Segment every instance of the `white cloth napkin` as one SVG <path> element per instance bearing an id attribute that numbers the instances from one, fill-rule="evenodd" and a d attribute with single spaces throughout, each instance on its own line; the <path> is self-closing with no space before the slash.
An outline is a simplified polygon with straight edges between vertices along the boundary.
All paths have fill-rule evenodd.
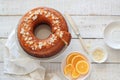
<path id="1" fill-rule="evenodd" d="M 15 30 L 13 30 L 11 34 L 9 36 L 7 41 L 5 45 L 7 47 L 7 51 L 8 52 L 4 53 L 4 73 L 15 75 L 20 76 L 24 77 L 22 76 L 26 76 L 29 77 L 25 80 L 45 80 L 45 68 L 40 65 L 40 60 L 32 58 L 28 55 L 27 55 L 22 52 L 17 44 L 15 32 Z M 51 75 L 53 76 L 48 79 L 50 80 L 60 80 L 60 78 L 56 75 Z"/>

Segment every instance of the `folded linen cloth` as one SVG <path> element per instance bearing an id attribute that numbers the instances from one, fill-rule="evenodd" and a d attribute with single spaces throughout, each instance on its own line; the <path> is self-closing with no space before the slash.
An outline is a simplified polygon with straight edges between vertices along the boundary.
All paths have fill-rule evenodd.
<path id="1" fill-rule="evenodd" d="M 15 75 L 20 76 L 24 77 L 22 76 L 28 76 L 29 74 L 29 79 L 27 80 L 45 80 L 45 68 L 40 65 L 40 60 L 36 59 L 33 58 L 28 55 L 24 54 L 21 50 L 17 44 L 16 38 L 16 34 L 14 29 L 11 34 L 9 36 L 7 41 L 5 45 L 7 49 L 7 51 L 8 52 L 4 53 L 4 73 Z M 61 79 L 56 75 L 53 75 L 50 79 L 49 77 L 49 80 L 56 80 L 54 79 L 59 80 Z"/>

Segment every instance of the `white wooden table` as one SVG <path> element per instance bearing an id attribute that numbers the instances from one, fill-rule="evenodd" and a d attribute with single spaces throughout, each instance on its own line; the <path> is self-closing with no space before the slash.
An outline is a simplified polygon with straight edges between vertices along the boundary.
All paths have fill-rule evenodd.
<path id="1" fill-rule="evenodd" d="M 104 42 L 103 36 L 103 32 L 107 24 L 108 24 L 113 21 L 117 21 L 120 20 L 120 0 L 0 0 L 0 46 L 4 45 L 7 39 L 9 34 L 13 28 L 15 28 L 18 22 L 22 15 L 23 15 L 29 10 L 36 7 L 43 6 L 50 7 L 55 9 L 63 13 L 63 14 L 66 13 L 70 14 L 79 28 L 81 36 L 83 37 L 89 49 L 91 50 L 92 47 L 97 45 L 101 45 L 107 50 L 108 54 L 109 54 L 108 59 L 105 63 L 99 64 L 92 62 L 92 70 L 91 75 L 85 80 L 120 80 L 120 50 L 115 50 L 108 47 Z M 84 53 L 85 53 L 80 44 L 79 41 L 70 27 L 71 26 L 69 26 L 71 34 L 72 34 L 72 40 L 69 47 L 65 50 L 66 51 L 55 60 L 51 62 L 46 63 L 42 63 L 42 64 L 47 70 L 47 72 L 55 72 L 61 75 L 61 66 L 60 68 L 61 61 L 65 55 L 66 55 L 73 51 L 78 51 Z M 18 80 L 18 77 L 16 77 L 4 76 L 3 71 L 3 62 L 1 59 L 0 64 L 0 80 Z M 4 51 L 0 49 L 0 53 L 4 55 Z M 62 77 L 61 76 L 62 80 L 66 80 L 66 79 Z M 19 79 L 21 78 L 20 76 Z"/>

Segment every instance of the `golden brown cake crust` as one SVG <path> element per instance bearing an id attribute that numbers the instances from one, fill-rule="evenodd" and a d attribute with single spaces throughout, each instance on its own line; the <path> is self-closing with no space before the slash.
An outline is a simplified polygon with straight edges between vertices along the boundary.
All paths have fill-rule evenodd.
<path id="1" fill-rule="evenodd" d="M 26 13 L 21 19 L 18 25 L 17 33 L 18 39 L 19 42 L 21 46 L 24 50 L 25 51 L 29 54 L 33 56 L 41 58 L 45 58 L 50 57 L 56 54 L 61 51 L 66 44 L 68 45 L 69 44 L 71 39 L 71 35 L 68 31 L 68 28 L 65 20 L 63 16 L 57 11 L 53 9 L 44 7 L 38 7 L 40 8 L 36 8 Z M 44 39 L 39 39 L 34 35 L 34 31 L 35 27 L 39 24 L 43 24 L 42 23 L 48 24 L 51 28 L 52 33 L 48 38 Z"/>

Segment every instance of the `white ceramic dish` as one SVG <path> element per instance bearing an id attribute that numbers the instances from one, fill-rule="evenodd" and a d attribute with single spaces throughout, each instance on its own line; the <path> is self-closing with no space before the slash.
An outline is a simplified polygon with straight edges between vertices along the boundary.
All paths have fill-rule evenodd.
<path id="1" fill-rule="evenodd" d="M 64 68 L 66 64 L 66 60 L 67 56 L 62 60 L 61 67 L 62 73 L 65 77 L 66 79 L 71 80 L 84 80 L 90 75 L 92 67 L 91 69 L 91 62 L 88 56 L 84 54 L 79 53 L 81 54 L 80 55 L 84 56 L 88 61 L 90 69 L 89 67 L 89 71 L 86 75 L 78 77 L 77 79 L 72 79 L 71 76 L 65 76 L 64 72 Z M 76 52 L 77 52 L 77 51 L 76 50 Z M 69 55 L 69 54 L 68 53 L 68 55 Z"/>
<path id="2" fill-rule="evenodd" d="M 111 23 L 105 28 L 104 33 L 104 39 L 106 44 L 110 47 L 114 49 L 120 49 L 120 21 L 116 21 L 118 22 L 113 22 Z"/>
<path id="3" fill-rule="evenodd" d="M 108 57 L 108 54 L 106 50 L 101 46 L 97 46 L 93 48 L 90 54 L 92 60 L 97 63 L 102 63 L 106 61 Z M 100 59 L 102 60 L 96 60 L 93 54 L 95 50 L 99 50 L 103 52 L 103 58 Z M 99 54 L 98 57 L 100 57 Z"/>

